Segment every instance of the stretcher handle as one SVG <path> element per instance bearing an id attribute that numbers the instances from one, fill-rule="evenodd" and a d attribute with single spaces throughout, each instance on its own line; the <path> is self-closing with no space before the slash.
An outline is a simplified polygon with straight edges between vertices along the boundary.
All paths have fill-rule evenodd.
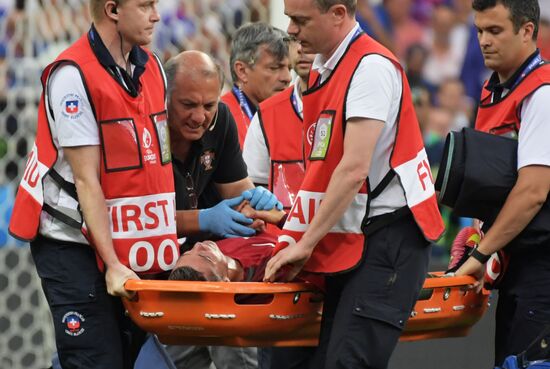
<path id="1" fill-rule="evenodd" d="M 445 272 L 430 272 L 431 277 L 426 278 L 423 287 L 425 289 L 431 288 L 450 287 L 465 286 L 473 284 L 476 282 L 476 278 L 472 276 L 445 276 Z"/>
<path id="2" fill-rule="evenodd" d="M 284 293 L 307 292 L 320 292 L 313 284 L 302 282 L 280 283 L 250 282 L 216 282 L 194 281 L 174 281 L 168 280 L 164 281 L 138 280 L 130 279 L 125 282 L 124 288 L 129 291 L 133 291 L 137 292 L 142 291 L 182 292 L 197 292 L 220 293 L 243 294 L 269 294 Z"/>

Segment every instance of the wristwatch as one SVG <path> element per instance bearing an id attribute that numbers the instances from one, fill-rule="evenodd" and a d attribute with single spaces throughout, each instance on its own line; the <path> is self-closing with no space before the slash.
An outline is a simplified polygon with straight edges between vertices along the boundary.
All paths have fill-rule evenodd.
<path id="1" fill-rule="evenodd" d="M 482 253 L 478 250 L 478 246 L 477 245 L 473 247 L 469 254 L 469 255 L 478 261 L 482 264 L 483 264 L 487 263 L 491 256 L 492 255 L 487 255 Z"/>

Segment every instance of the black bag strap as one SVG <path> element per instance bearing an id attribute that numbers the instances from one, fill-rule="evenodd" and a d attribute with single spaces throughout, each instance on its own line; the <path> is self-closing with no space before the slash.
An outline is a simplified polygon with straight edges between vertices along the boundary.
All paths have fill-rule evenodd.
<path id="1" fill-rule="evenodd" d="M 44 203 L 42 209 L 56 219 L 60 221 L 73 228 L 80 230 L 82 226 L 83 225 L 68 215 L 58 210 L 46 203 Z"/>
<path id="2" fill-rule="evenodd" d="M 369 191 L 368 195 L 371 200 L 375 198 L 381 194 L 382 192 L 389 184 L 393 179 L 395 177 L 396 173 L 393 169 L 390 169 L 373 191 Z"/>
<path id="3" fill-rule="evenodd" d="M 78 197 L 76 188 L 75 184 L 71 183 L 66 180 L 56 171 L 52 168 L 48 173 L 48 174 L 57 185 L 64 191 L 71 196 L 74 200 L 78 202 Z"/>

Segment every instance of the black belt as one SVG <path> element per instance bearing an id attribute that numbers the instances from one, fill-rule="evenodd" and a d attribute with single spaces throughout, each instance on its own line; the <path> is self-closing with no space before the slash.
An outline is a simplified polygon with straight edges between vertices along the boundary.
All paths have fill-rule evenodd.
<path id="1" fill-rule="evenodd" d="M 361 227 L 363 232 L 365 236 L 371 234 L 388 225 L 408 215 L 413 214 L 408 206 L 405 206 L 393 212 L 380 215 L 369 218 L 363 223 Z"/>

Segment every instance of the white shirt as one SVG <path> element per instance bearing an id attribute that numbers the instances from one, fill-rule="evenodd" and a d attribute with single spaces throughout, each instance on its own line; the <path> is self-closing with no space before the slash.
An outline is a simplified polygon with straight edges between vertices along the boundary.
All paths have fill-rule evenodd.
<path id="1" fill-rule="evenodd" d="M 246 135 L 243 147 L 243 158 L 247 166 L 248 171 L 248 175 L 254 183 L 267 185 L 269 181 L 269 176 L 271 164 L 269 154 L 257 112 L 252 119 Z M 300 91 L 300 77 L 297 77 L 294 82 L 293 94 L 295 99 L 298 111 L 300 117 L 303 118 L 303 104 Z"/>
<path id="2" fill-rule="evenodd" d="M 50 128 L 54 144 L 58 149 L 58 159 L 54 166 L 55 170 L 67 181 L 74 183 L 73 173 L 68 163 L 64 157 L 62 147 L 71 147 L 100 144 L 97 124 L 79 71 L 75 66 L 67 64 L 59 67 L 49 76 L 47 87 L 46 110 L 52 109 L 53 117 L 49 117 Z M 65 224 L 43 211 L 41 215 L 39 233 L 54 239 L 83 243 L 87 243 L 80 231 Z M 46 176 L 44 180 L 44 202 L 59 209 L 75 212 L 79 204 L 64 191 L 60 189 L 50 177 Z"/>
<path id="3" fill-rule="evenodd" d="M 389 163 L 396 133 L 396 122 L 398 115 L 402 92 L 402 78 L 399 70 L 391 61 L 379 55 L 369 55 L 362 59 L 352 78 L 346 102 L 346 119 L 355 118 L 365 118 L 379 120 L 384 122 L 384 126 L 374 150 L 369 175 L 371 190 L 374 190 L 390 169 Z M 396 176 L 379 196 L 371 201 L 369 217 L 392 212 L 406 205 L 406 200 L 403 188 Z M 320 72 L 322 82 L 328 78 L 345 52 L 353 38 L 359 28 L 357 23 L 341 43 L 331 57 L 326 61 L 318 53 L 311 68 Z"/>
<path id="4" fill-rule="evenodd" d="M 518 136 L 518 170 L 526 166 L 533 165 L 539 165 L 550 166 L 550 146 L 547 141 L 550 136 L 550 125 L 547 118 L 550 117 L 550 85 L 545 85 L 536 90 L 533 94 L 526 98 L 522 106 L 520 116 L 521 120 L 521 124 Z"/>

